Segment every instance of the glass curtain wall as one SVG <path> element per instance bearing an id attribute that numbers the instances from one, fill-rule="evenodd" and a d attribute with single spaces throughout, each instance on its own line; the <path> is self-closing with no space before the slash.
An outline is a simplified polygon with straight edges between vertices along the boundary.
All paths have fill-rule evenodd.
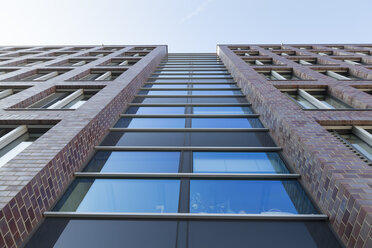
<path id="1" fill-rule="evenodd" d="M 325 216 L 320 213 L 300 184 L 300 176 L 291 172 L 287 167 L 278 147 L 273 140 L 246 98 L 216 54 L 169 54 L 139 91 L 135 98 L 96 150 L 95 154 L 82 172 L 76 174 L 76 178 L 64 195 L 52 210 L 45 213 L 46 220 L 25 247 L 86 247 L 186 247 L 340 247 L 339 243 L 329 228 Z"/>

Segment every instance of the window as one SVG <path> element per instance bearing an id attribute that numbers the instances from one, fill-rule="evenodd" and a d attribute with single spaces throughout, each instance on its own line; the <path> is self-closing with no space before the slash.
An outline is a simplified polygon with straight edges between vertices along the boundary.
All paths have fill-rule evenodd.
<path id="1" fill-rule="evenodd" d="M 370 161 L 372 161 L 372 138 L 371 131 L 372 131 L 369 127 L 357 126 L 352 126 L 351 128 L 339 129 L 329 129 L 331 130 L 336 133 L 337 133 L 338 137 L 342 138 L 342 139 L 347 142 L 344 142 L 354 148 L 366 158 Z"/>
<path id="2" fill-rule="evenodd" d="M 299 184 L 296 180 L 190 180 L 190 213 L 213 213 L 258 214 L 316 214 L 317 211 L 312 204 Z"/>
<path id="3" fill-rule="evenodd" d="M 193 128 L 263 128 L 263 126 L 261 123 L 258 118 L 192 118 L 192 124 L 191 124 Z"/>
<path id="4" fill-rule="evenodd" d="M 137 179 L 76 179 L 74 184 L 57 205 L 54 210 L 59 211 L 90 212 L 129 212 L 152 213 L 177 213 L 178 209 L 180 182 L 179 180 Z"/>
<path id="5" fill-rule="evenodd" d="M 96 172 L 107 173 L 111 172 L 132 173 L 177 173 L 179 170 L 180 156 L 180 152 L 159 152 L 137 151 L 112 151 L 114 152 L 98 151 L 95 155 L 91 160 L 87 166 L 84 171 L 87 172 Z"/>
<path id="6" fill-rule="evenodd" d="M 97 90 L 83 89 L 72 90 L 74 91 L 64 90 L 58 90 L 54 93 L 31 105 L 26 108 L 34 108 L 55 109 L 76 109 L 82 105 L 87 101 L 94 95 L 97 93 Z"/>
<path id="7" fill-rule="evenodd" d="M 295 90 L 281 90 L 286 94 L 304 108 L 307 109 L 350 109 L 353 108 L 340 100 L 328 94 L 327 93 L 327 89 L 299 89 Z"/>
<path id="8" fill-rule="evenodd" d="M 364 79 L 354 75 L 349 69 L 341 69 L 339 70 L 315 70 L 318 72 L 333 78 L 339 80 L 364 80 Z"/>
<path id="9" fill-rule="evenodd" d="M 144 115 L 153 114 L 184 114 L 185 112 L 185 107 L 129 107 L 127 111 L 126 110 L 126 114 L 146 114 Z"/>
<path id="10" fill-rule="evenodd" d="M 267 132 L 188 132 L 122 132 L 117 131 L 109 133 L 101 144 L 104 146 L 195 146 L 218 147 L 220 146 L 225 147 L 276 147 L 270 136 Z"/>
<path id="11" fill-rule="evenodd" d="M 267 79 L 270 80 L 304 80 L 296 75 L 292 70 L 278 70 L 260 71 L 261 70 L 257 71 Z"/>
<path id="12" fill-rule="evenodd" d="M 244 58 L 243 60 L 247 63 L 253 66 L 270 65 L 283 65 L 279 63 L 274 63 L 272 58 L 260 58 L 254 59 Z"/>
<path id="13" fill-rule="evenodd" d="M 0 127 L 0 167 L 4 165 L 20 153 L 34 142 L 38 138 L 49 129 L 47 128 L 33 128 L 30 126 L 22 125 L 14 128 Z"/>
<path id="14" fill-rule="evenodd" d="M 140 59 L 110 59 L 110 60 L 104 63 L 100 64 L 100 66 L 131 66 L 136 64 Z"/>
<path id="15" fill-rule="evenodd" d="M 253 113 L 251 109 L 248 107 L 239 106 L 237 107 L 227 107 L 220 106 L 222 107 L 193 107 L 193 114 L 251 114 Z"/>
<path id="16" fill-rule="evenodd" d="M 23 81 L 45 81 L 53 78 L 63 74 L 64 73 L 68 71 L 69 70 L 50 70 L 38 69 L 24 74 L 23 76 L 22 74 L 20 80 Z M 17 77 L 13 77 L 9 79 L 11 80 L 19 80 L 18 76 Z"/>
<path id="17" fill-rule="evenodd" d="M 119 128 L 185 128 L 185 118 L 121 118 L 115 125 L 114 127 Z"/>
<path id="18" fill-rule="evenodd" d="M 0 100 L 9 96 L 17 93 L 22 91 L 23 90 L 25 89 L 23 88 L 9 88 L 5 87 L 1 89 L 0 90 Z"/>
<path id="19" fill-rule="evenodd" d="M 78 76 L 71 79 L 70 80 L 90 81 L 110 81 L 114 80 L 118 77 L 123 73 L 126 71 L 124 70 L 119 70 L 121 71 L 114 70 L 116 71 L 110 70 L 103 70 L 93 69 L 85 73 L 81 74 L 83 75 L 78 75 Z"/>
<path id="20" fill-rule="evenodd" d="M 277 153 L 271 152 L 193 152 L 193 172 L 196 173 L 289 173 L 280 157 Z"/>

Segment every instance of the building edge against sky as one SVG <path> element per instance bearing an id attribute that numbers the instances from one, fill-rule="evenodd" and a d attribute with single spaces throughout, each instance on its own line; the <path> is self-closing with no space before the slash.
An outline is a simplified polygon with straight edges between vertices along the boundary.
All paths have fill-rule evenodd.
<path id="1" fill-rule="evenodd" d="M 1 161 L 0 175 L 1 211 L 1 246 L 6 247 L 20 246 L 36 229 L 43 219 L 43 213 L 51 210 L 76 176 L 75 172 L 81 171 L 95 152 L 95 146 L 99 145 L 119 117 L 134 99 L 140 89 L 167 54 L 167 46 L 123 46 L 19 47 L 4 47 L 0 49 L 0 87 Z M 334 231 L 347 247 L 369 247 L 372 241 L 371 234 L 372 211 L 371 204 L 372 171 L 369 158 L 372 153 L 368 150 L 371 144 L 371 112 L 372 100 L 369 94 L 372 90 L 372 45 L 361 44 L 345 45 L 274 45 L 217 45 L 218 55 L 264 125 L 270 132 L 292 172 L 301 175 L 300 182 L 323 214 L 327 215 Z"/>

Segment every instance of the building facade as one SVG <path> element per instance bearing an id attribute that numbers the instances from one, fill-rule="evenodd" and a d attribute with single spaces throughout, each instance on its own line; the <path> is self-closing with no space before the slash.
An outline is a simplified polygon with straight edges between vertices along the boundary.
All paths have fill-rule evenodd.
<path id="1" fill-rule="evenodd" d="M 0 247 L 242 247 L 248 245 L 256 247 L 372 247 L 372 200 L 371 138 L 372 45 L 217 45 L 217 54 L 167 54 L 167 46 L 144 46 L 1 47 L 0 52 L 0 205 Z"/>

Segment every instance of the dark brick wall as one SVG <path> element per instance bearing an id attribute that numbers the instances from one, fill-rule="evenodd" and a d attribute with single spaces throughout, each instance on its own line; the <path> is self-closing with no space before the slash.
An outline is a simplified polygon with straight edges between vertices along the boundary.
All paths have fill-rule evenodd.
<path id="1" fill-rule="evenodd" d="M 0 111 L 0 124 L 53 124 L 58 123 L 51 129 L 16 157 L 0 169 L 0 247 L 17 247 L 28 237 L 31 231 L 35 229 L 42 219 L 42 213 L 52 207 L 73 179 L 73 173 L 80 170 L 84 163 L 94 151 L 94 146 L 99 144 L 108 131 L 126 107 L 128 103 L 132 101 L 135 94 L 160 61 L 166 54 L 166 46 L 158 46 L 146 56 L 115 80 L 110 82 L 68 82 L 64 80 L 80 73 L 116 55 L 132 48 L 134 46 L 127 46 L 118 51 L 79 68 L 75 68 L 69 72 L 58 77 L 44 82 L 30 82 L 25 84 L 33 84 L 35 86 L 0 101 L 2 109 Z M 33 99 L 40 99 L 42 95 L 56 87 L 75 87 L 79 85 L 84 85 L 84 87 L 91 85 L 105 87 L 79 109 L 70 111 L 50 110 L 31 111 L 19 110 L 15 111 L 7 109 L 11 106 L 24 107 Z M 12 85 L 12 83 L 4 80 L 1 85 Z M 98 46 L 90 50 L 100 49 Z M 56 59 L 47 63 L 55 63 Z M 43 63 L 42 68 L 47 65 Z M 16 85 L 21 83 L 15 81 Z"/>
<path id="2" fill-rule="evenodd" d="M 226 45 L 221 45 L 216 48 L 219 55 L 245 94 L 264 123 L 271 131 L 273 137 L 289 160 L 292 168 L 295 172 L 301 174 L 301 181 L 323 213 L 328 215 L 334 230 L 347 247 L 372 247 L 372 168 L 364 162 L 343 144 L 329 133 L 319 124 L 338 125 L 350 124 L 357 125 L 372 125 L 372 112 L 364 109 L 372 107 L 372 96 L 350 86 L 359 85 L 372 85 L 372 81 L 339 81 L 314 71 L 311 67 L 323 68 L 323 65 L 311 66 L 303 66 L 263 48 L 258 45 L 240 45 L 249 46 L 251 50 L 256 50 L 285 64 L 279 68 L 290 68 L 300 75 L 314 79 L 310 81 L 269 81 L 255 71 L 254 68 L 274 68 L 270 65 L 264 66 L 251 66 L 245 62 Z M 302 86 L 327 86 L 331 94 L 341 99 L 354 107 L 363 110 L 339 111 L 304 110 L 282 93 L 275 87 L 297 87 Z M 322 56 L 307 50 L 298 49 L 292 45 L 283 45 L 282 48 L 296 51 L 310 57 L 338 64 L 330 66 L 334 68 L 341 67 L 346 68 L 367 79 L 371 78 L 372 71 L 360 66 L 351 65 L 327 56 Z M 334 49 L 321 45 L 316 45 L 313 49 L 321 49 L 338 53 L 342 51 L 338 49 Z M 356 49 L 351 45 L 346 45 L 344 51 L 348 56 L 361 57 L 353 53 L 347 52 L 346 49 Z M 366 48 L 359 48 L 366 51 L 371 50 Z"/>

